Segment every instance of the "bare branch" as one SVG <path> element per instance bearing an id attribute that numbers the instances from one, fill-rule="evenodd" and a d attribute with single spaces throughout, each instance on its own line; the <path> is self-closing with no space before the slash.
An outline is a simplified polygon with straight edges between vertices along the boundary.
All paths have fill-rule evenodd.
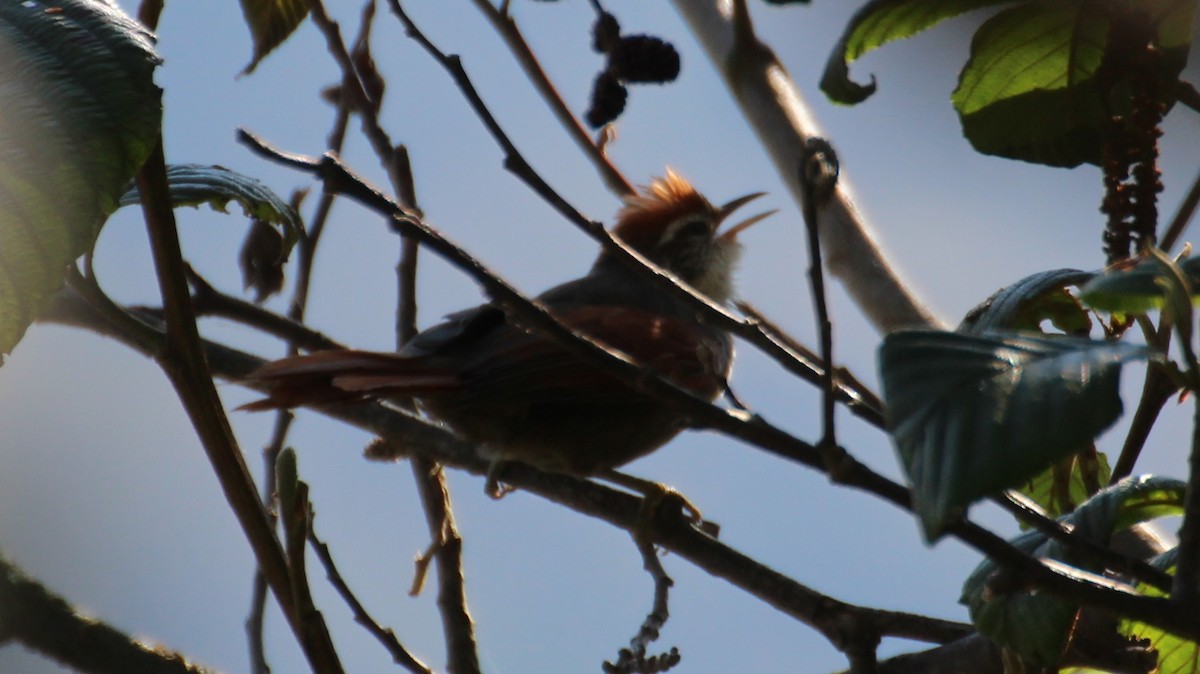
<path id="1" fill-rule="evenodd" d="M 663 568 L 656 549 L 652 543 L 635 533 L 633 537 L 643 561 L 643 566 L 654 582 L 654 598 L 651 610 L 630 643 L 630 647 L 621 649 L 616 662 L 604 662 L 602 668 L 607 674 L 631 674 L 641 672 L 665 672 L 679 662 L 680 656 L 677 648 L 671 648 L 668 652 L 647 658 L 646 653 L 648 646 L 659 638 L 661 630 L 669 618 L 669 591 L 674 583 Z"/>
<path id="2" fill-rule="evenodd" d="M 827 306 L 818 212 L 831 197 L 836 188 L 839 170 L 837 157 L 829 143 L 822 138 L 812 137 L 807 142 L 798 164 L 803 193 L 803 212 L 807 230 L 810 265 L 811 290 L 820 340 L 821 358 L 825 365 L 821 383 L 822 393 L 822 437 L 818 445 L 826 455 L 826 463 L 831 474 L 837 475 L 835 457 L 839 456 L 835 430 L 835 387 L 832 326 Z"/>
<path id="3" fill-rule="evenodd" d="M 442 465 L 424 456 L 414 456 L 410 462 L 432 540 L 426 559 L 430 554 L 437 563 L 439 588 L 438 604 L 446 640 L 448 669 L 456 674 L 478 674 L 481 670 L 473 621 L 468 610 L 462 554 L 462 539 L 455 521 L 448 483 Z M 401 233 L 401 258 L 397 268 L 398 296 L 397 319 L 397 348 L 403 346 L 416 332 L 416 276 L 419 242 L 414 236 Z M 419 212 L 412 169 L 407 150 L 400 145 L 391 156 L 392 163 L 389 172 L 401 203 L 410 211 Z M 418 589 L 418 579 L 414 577 L 414 591 Z"/>
<path id="4" fill-rule="evenodd" d="M 335 674 L 343 671 L 329 635 L 318 612 L 300 615 L 292 596 L 292 579 L 282 550 L 247 469 L 214 386 L 212 374 L 206 361 L 191 305 L 181 252 L 167 185 L 165 163 L 160 140 L 150 158 L 138 173 L 137 183 L 150 236 L 155 266 L 164 301 L 165 339 L 153 355 L 171 381 L 194 426 L 226 496 L 248 539 L 261 569 L 307 658 L 315 670 L 323 674 Z"/>
<path id="5" fill-rule="evenodd" d="M 634 187 L 611 162 L 601 146 L 594 141 L 585 127 L 570 110 L 542 68 L 511 15 L 498 9 L 488 0 L 473 0 L 474 4 L 492 24 L 504 41 L 547 106 L 583 153 L 592 163 L 610 191 L 620 196 L 633 193 Z"/>
<path id="6" fill-rule="evenodd" d="M 390 653 L 394 662 L 415 674 L 432 674 L 432 670 L 407 650 L 399 640 L 392 629 L 381 626 L 366 610 L 338 570 L 328 546 L 316 534 L 310 525 L 307 536 L 312 548 L 325 569 L 330 582 L 353 612 L 356 621 L 378 640 Z"/>
<path id="7" fill-rule="evenodd" d="M 36 581 L 29 578 L 4 557 L 0 555 L 0 642 L 11 640 L 69 667 L 82 671 L 104 674 L 212 674 L 212 671 L 190 663 L 180 654 L 168 651 L 161 646 L 149 646 L 99 620 L 87 616 Z"/>
<path id="8" fill-rule="evenodd" d="M 674 4 L 710 56 L 747 120 L 757 133 L 764 149 L 771 155 L 777 171 L 791 189 L 795 202 L 803 207 L 803 187 L 794 169 L 808 138 L 821 135 L 811 109 L 771 49 L 756 38 L 744 0 L 723 3 L 716 0 L 674 0 Z M 858 306 L 877 329 L 886 333 L 903 327 L 938 326 L 940 322 L 904 284 L 879 249 L 868 225 L 856 208 L 846 180 L 842 180 L 830 201 L 817 214 L 829 271 L 841 280 Z"/>

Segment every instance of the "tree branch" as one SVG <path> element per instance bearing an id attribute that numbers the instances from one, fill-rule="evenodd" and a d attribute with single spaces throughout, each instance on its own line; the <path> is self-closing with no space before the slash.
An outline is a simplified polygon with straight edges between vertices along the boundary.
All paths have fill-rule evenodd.
<path id="1" fill-rule="evenodd" d="M 4 557 L 0 555 L 0 641 L 11 640 L 69 667 L 81 671 L 102 674 L 213 674 L 211 670 L 190 663 L 180 654 L 168 651 L 160 646 L 149 646 L 101 621 L 86 616 L 41 584 L 29 578 Z"/>
<path id="2" fill-rule="evenodd" d="M 772 50 L 756 38 L 745 1 L 721 2 L 714 0 L 673 0 L 677 11 L 683 16 L 706 51 L 775 164 L 777 172 L 790 187 L 795 202 L 803 207 L 803 188 L 794 170 L 807 139 L 821 135 L 811 109 Z M 886 333 L 903 327 L 938 326 L 940 322 L 905 285 L 883 255 L 843 179 L 828 204 L 819 210 L 818 219 L 829 271 L 840 279 L 862 312 L 879 331 Z"/>
<path id="3" fill-rule="evenodd" d="M 634 193 L 634 187 L 612 163 L 602 149 L 592 138 L 586 128 L 570 110 L 548 77 L 527 43 L 506 5 L 503 9 L 498 9 L 488 0 L 472 0 L 481 13 L 487 18 L 504 41 L 547 106 L 567 133 L 593 165 L 611 192 L 620 196 Z"/>
<path id="4" fill-rule="evenodd" d="M 137 185 L 140 192 L 158 278 L 164 301 L 165 338 L 153 355 L 172 383 L 195 428 L 227 499 L 247 537 L 261 569 L 306 656 L 315 671 L 325 674 L 337 674 L 343 670 L 319 613 L 301 617 L 293 600 L 290 573 L 280 544 L 256 491 L 216 392 L 192 311 L 166 177 L 161 138 L 138 174 Z"/>

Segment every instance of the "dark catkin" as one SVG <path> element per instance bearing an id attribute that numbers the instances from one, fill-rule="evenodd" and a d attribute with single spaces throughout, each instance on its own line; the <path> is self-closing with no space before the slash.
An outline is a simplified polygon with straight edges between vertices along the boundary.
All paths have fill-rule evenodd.
<path id="1" fill-rule="evenodd" d="M 586 122 L 593 128 L 598 128 L 615 120 L 624 110 L 628 95 L 627 89 L 611 71 L 605 69 L 596 78 L 593 85 L 590 107 L 585 114 Z"/>
<path id="2" fill-rule="evenodd" d="M 1101 166 L 1104 177 L 1105 194 L 1100 210 L 1108 216 L 1103 241 L 1108 265 L 1130 257 L 1134 244 L 1138 253 L 1144 253 L 1157 242 L 1157 194 L 1162 191 L 1161 172 L 1158 166 L 1158 139 L 1162 134 L 1160 126 L 1167 109 L 1162 96 L 1161 74 L 1164 54 L 1153 45 L 1154 25 L 1146 8 L 1131 4 L 1112 5 L 1114 15 L 1104 61 L 1097 75 L 1101 88 L 1108 96 L 1127 87 L 1129 104 L 1123 113 L 1115 111 L 1102 124 Z"/>
<path id="3" fill-rule="evenodd" d="M 602 12 L 597 18 L 592 28 L 592 48 L 595 52 L 605 54 L 610 52 L 618 43 L 620 39 L 620 27 L 616 17 L 607 12 Z"/>
<path id="4" fill-rule="evenodd" d="M 625 82 L 636 83 L 663 83 L 673 81 L 680 73 L 680 57 L 673 45 L 657 37 L 646 35 L 634 35 L 621 38 L 616 46 L 610 53 L 609 69 Z"/>

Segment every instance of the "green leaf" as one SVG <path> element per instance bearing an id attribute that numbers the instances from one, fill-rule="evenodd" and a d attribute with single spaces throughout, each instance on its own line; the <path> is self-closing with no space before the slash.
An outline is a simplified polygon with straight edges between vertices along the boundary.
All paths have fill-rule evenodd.
<path id="1" fill-rule="evenodd" d="M 891 435 L 914 493 L 914 505 L 927 540 L 933 541 L 977 499 L 1021 484 L 1091 441 L 1120 415 L 1122 408 L 1118 388 L 1121 363 L 1151 355 L 1145 347 L 1114 342 L 1012 335 L 967 335 L 950 332 L 920 330 L 889 333 L 880 350 L 880 367 Z"/>
<path id="2" fill-rule="evenodd" d="M 1156 673 L 1161 674 L 1196 674 L 1200 669 L 1200 643 L 1180 638 L 1155 626 L 1131 620 L 1122 620 L 1118 625 L 1118 632 L 1132 639 L 1149 640 L 1149 648 L 1157 652 L 1158 659 Z M 1152 565 L 1174 576 L 1178 547 L 1166 551 L 1150 561 Z M 1136 587 L 1141 594 L 1154 597 L 1163 597 L 1164 593 L 1151 586 L 1139 583 Z"/>
<path id="3" fill-rule="evenodd" d="M 1094 277 L 1096 273 L 1070 269 L 1060 269 L 1033 274 L 998 291 L 970 312 L 957 330 L 969 334 L 980 334 L 997 330 L 1040 331 L 1043 320 L 1050 320 L 1053 325 L 1065 333 L 1086 335 L 1092 327 L 1090 316 L 1072 295 L 1065 290 L 1069 286 L 1079 286 Z"/>
<path id="4" fill-rule="evenodd" d="M 967 606 L 971 620 L 979 632 L 1000 646 L 1017 652 L 1024 660 L 1041 665 L 1056 664 L 1065 649 L 1077 607 L 1044 594 L 1010 593 L 994 593 L 989 586 L 999 573 L 999 567 L 990 559 L 985 559 L 967 578 L 959 601 Z M 1039 558 L 1045 556 L 1046 537 L 1036 531 L 1030 531 L 1009 540 L 1010 544 L 1023 553 Z"/>
<path id="5" fill-rule="evenodd" d="M 10 351 L 54 292 L 60 287 L 68 264 L 91 248 L 103 222 L 152 148 L 160 129 L 161 93 L 151 79 L 159 62 L 149 32 L 109 3 L 98 0 L 0 1 L 0 132 L 0 356 Z"/>
<path id="6" fill-rule="evenodd" d="M 1078 607 L 1045 593 L 1008 592 L 998 594 L 991 586 L 1002 571 L 992 560 L 987 559 L 976 568 L 964 583 L 961 602 L 967 605 L 973 622 L 980 632 L 1003 647 L 1016 651 L 1025 659 L 1038 665 L 1049 666 L 1056 664 L 1066 645 Z M 1080 506 L 1074 514 L 1058 519 L 1072 527 L 1079 536 L 1098 545 L 1107 546 L 1113 534 L 1134 524 L 1162 516 L 1181 513 L 1185 484 L 1181 481 L 1152 477 L 1129 478 L 1103 490 Z M 1081 574 L 1100 573 L 1100 569 L 1088 568 L 1074 560 L 1068 549 L 1037 531 L 1030 531 L 1009 540 L 1015 547 L 1037 558 L 1055 560 L 1078 567 Z M 1072 567 L 1060 567 L 1063 572 L 1072 573 Z"/>
<path id="7" fill-rule="evenodd" d="M 1159 281 L 1169 272 L 1160 262 L 1147 257 L 1130 269 L 1112 270 L 1097 276 L 1081 288 L 1080 296 L 1084 303 L 1098 310 L 1123 314 L 1137 314 L 1161 308 L 1167 295 Z M 1190 257 L 1177 265 L 1194 289 L 1200 287 L 1200 257 Z M 1193 302 L 1197 299 L 1193 294 Z"/>
<path id="8" fill-rule="evenodd" d="M 1053 2 L 1029 2 L 1001 12 L 984 23 L 973 38 L 971 53 L 952 98 L 967 138 L 981 153 L 1070 168 L 1086 162 L 1099 165 L 1101 156 L 1102 126 L 1111 115 L 1128 113 L 1131 81 L 1119 78 L 1102 83 L 1097 75 L 1104 61 L 1128 59 L 1128 54 L 1114 52 L 1110 27 L 1130 31 L 1127 17 L 1118 17 L 1116 25 L 1110 22 L 1108 5 L 1088 0 L 1060 0 Z M 1136 6 L 1147 11 L 1148 31 L 1165 55 L 1156 69 L 1162 103 L 1173 106 L 1177 76 L 1186 62 L 1194 0 L 1146 0 Z"/>
<path id="9" fill-rule="evenodd" d="M 291 206 L 268 187 L 256 179 L 219 166 L 193 164 L 169 165 L 167 173 L 172 205 L 198 207 L 205 204 L 218 211 L 225 212 L 230 201 L 237 202 L 246 216 L 256 220 L 280 225 L 285 236 L 286 250 L 297 240 L 302 227 L 299 216 Z M 136 204 L 141 198 L 135 186 L 122 196 L 120 202 L 121 206 Z"/>
<path id="10" fill-rule="evenodd" d="M 1037 504 L 1053 518 L 1073 512 L 1078 505 L 1092 496 L 1097 490 L 1094 485 L 1106 485 L 1111 477 L 1111 468 L 1105 454 L 1089 448 L 1048 469 L 1021 485 L 1018 490 Z"/>
<path id="11" fill-rule="evenodd" d="M 1048 3 L 1028 3 L 1001 12 L 983 24 L 972 41 L 971 54 L 951 97 L 967 138 L 979 152 L 1058 166 L 1075 166 L 1083 162 L 1098 163 L 1100 154 L 1100 126 L 1104 113 L 1102 100 L 1093 78 L 1104 56 L 1109 23 L 1101 13 L 1081 11 L 1079 0 Z"/>
<path id="12" fill-rule="evenodd" d="M 286 40 L 304 20 L 308 13 L 308 6 L 305 0 L 240 0 L 245 22 L 250 29 L 253 41 L 253 55 L 251 61 L 243 70 L 243 74 L 250 74 L 267 55 Z"/>
<path id="13" fill-rule="evenodd" d="M 856 104 L 873 94 L 876 87 L 874 77 L 869 85 L 858 84 L 849 78 L 848 65 L 866 53 L 889 42 L 912 36 L 941 22 L 972 10 L 993 5 L 1010 3 L 1014 0 L 873 0 L 861 8 L 852 18 L 838 43 L 827 61 L 820 87 L 833 102 L 844 104 Z"/>

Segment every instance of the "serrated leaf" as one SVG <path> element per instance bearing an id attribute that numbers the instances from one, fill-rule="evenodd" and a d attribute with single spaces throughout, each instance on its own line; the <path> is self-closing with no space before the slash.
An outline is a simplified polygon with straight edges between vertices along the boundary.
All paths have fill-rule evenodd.
<path id="1" fill-rule="evenodd" d="M 969 141 L 979 152 L 1069 168 L 1084 162 L 1098 163 L 1100 154 L 1100 126 L 1104 110 L 1094 76 L 1104 56 L 1109 23 L 1101 13 L 1081 11 L 1077 0 L 1052 3 L 1028 3 L 1000 12 L 982 25 L 972 40 L 971 54 L 951 98 Z"/>
<path id="2" fill-rule="evenodd" d="M 1105 454 L 1097 451 L 1091 456 L 1095 449 L 1089 448 L 1051 467 L 1020 486 L 1018 491 L 1033 501 L 1052 517 L 1056 517 L 1073 512 L 1078 505 L 1092 496 L 1097 490 L 1094 485 L 1106 486 L 1111 476 L 1111 468 Z"/>
<path id="3" fill-rule="evenodd" d="M 915 509 L 927 539 L 932 542 L 977 499 L 1021 484 L 1094 439 L 1120 415 L 1122 407 L 1118 388 L 1121 363 L 1149 356 L 1151 352 L 1144 347 L 1114 342 L 1067 338 L 1049 338 L 1015 335 L 973 335 L 927 330 L 889 333 L 880 349 L 880 367 L 891 435 L 913 492 Z"/>
<path id="4" fill-rule="evenodd" d="M 1102 126 L 1111 115 L 1129 112 L 1129 81 L 1098 82 L 1097 72 L 1106 58 L 1127 59 L 1128 55 L 1108 53 L 1111 47 L 1109 14 L 1089 0 L 1063 0 L 1055 2 L 1029 2 L 1000 12 L 982 25 L 973 38 L 970 56 L 952 98 L 968 141 L 982 153 L 1063 167 L 1100 163 Z M 1174 84 L 1186 60 L 1189 39 L 1175 23 L 1189 27 L 1196 0 L 1147 0 L 1137 5 L 1147 11 L 1148 29 L 1164 56 L 1155 71 L 1163 91 L 1161 102 L 1168 107 L 1174 103 Z"/>
<path id="5" fill-rule="evenodd" d="M 1158 281 L 1167 271 L 1157 260 L 1146 258 L 1130 269 L 1113 270 L 1097 276 L 1082 287 L 1080 295 L 1083 302 L 1096 309 L 1113 313 L 1130 314 L 1142 313 L 1163 307 L 1166 295 Z M 1194 289 L 1200 286 L 1200 257 L 1192 257 L 1177 264 Z"/>
<path id="6" fill-rule="evenodd" d="M 308 6 L 305 0 L 240 0 L 245 22 L 250 29 L 253 42 L 253 53 L 251 61 L 244 69 L 242 74 L 250 74 L 267 55 L 286 40 L 304 20 L 308 14 Z"/>
<path id="7" fill-rule="evenodd" d="M 995 595 L 988 586 L 1000 568 L 989 558 L 977 566 L 964 583 L 961 602 L 967 605 L 973 622 L 980 632 L 1000 645 L 1018 652 L 1025 659 L 1038 665 L 1049 666 L 1056 664 L 1067 643 L 1078 607 L 1045 593 L 1012 593 Z M 1128 478 L 1103 490 L 1080 506 L 1075 513 L 1058 519 L 1072 527 L 1077 535 L 1097 545 L 1107 546 L 1113 534 L 1134 524 L 1181 511 L 1185 485 L 1181 481 L 1152 477 Z M 1009 540 L 1012 545 L 1035 558 L 1053 560 L 1078 567 L 1080 573 L 1099 573 L 1101 569 L 1090 568 L 1073 560 L 1069 550 L 1037 531 L 1030 531 Z M 1074 567 L 1059 567 L 1069 572 Z"/>
<path id="8" fill-rule="evenodd" d="M 0 144 L 0 356 L 10 351 L 46 302 L 61 285 L 67 264 L 91 248 L 102 224 L 152 148 L 161 124 L 161 92 L 153 83 L 153 71 L 160 61 L 153 48 L 152 35 L 113 5 L 98 0 L 0 1 Z"/>
<path id="9" fill-rule="evenodd" d="M 285 236 L 285 252 L 296 241 L 301 230 L 300 218 L 293 208 L 266 185 L 256 179 L 216 165 L 183 164 L 168 166 L 167 173 L 171 201 L 174 206 L 187 206 L 198 207 L 205 204 L 220 212 L 226 212 L 230 201 L 238 203 L 245 215 L 253 219 L 279 225 Z M 141 198 L 135 186 L 121 197 L 120 206 L 137 204 Z"/>
<path id="10" fill-rule="evenodd" d="M 912 36 L 941 22 L 972 10 L 993 5 L 1008 4 L 1014 0 L 872 0 L 855 13 L 827 61 L 820 87 L 833 102 L 844 104 L 856 104 L 873 94 L 876 87 L 873 75 L 870 85 L 858 84 L 849 78 L 848 65 L 868 52 L 889 42 Z"/>
<path id="11" fill-rule="evenodd" d="M 1096 273 L 1070 269 L 1059 269 L 1031 275 L 998 291 L 970 312 L 957 330 L 969 334 L 979 334 L 999 330 L 1040 331 L 1043 320 L 1050 320 L 1054 326 L 1068 334 L 1086 334 L 1091 328 L 1091 319 L 1076 299 L 1064 290 L 1070 286 L 1079 286 L 1094 277 Z"/>

